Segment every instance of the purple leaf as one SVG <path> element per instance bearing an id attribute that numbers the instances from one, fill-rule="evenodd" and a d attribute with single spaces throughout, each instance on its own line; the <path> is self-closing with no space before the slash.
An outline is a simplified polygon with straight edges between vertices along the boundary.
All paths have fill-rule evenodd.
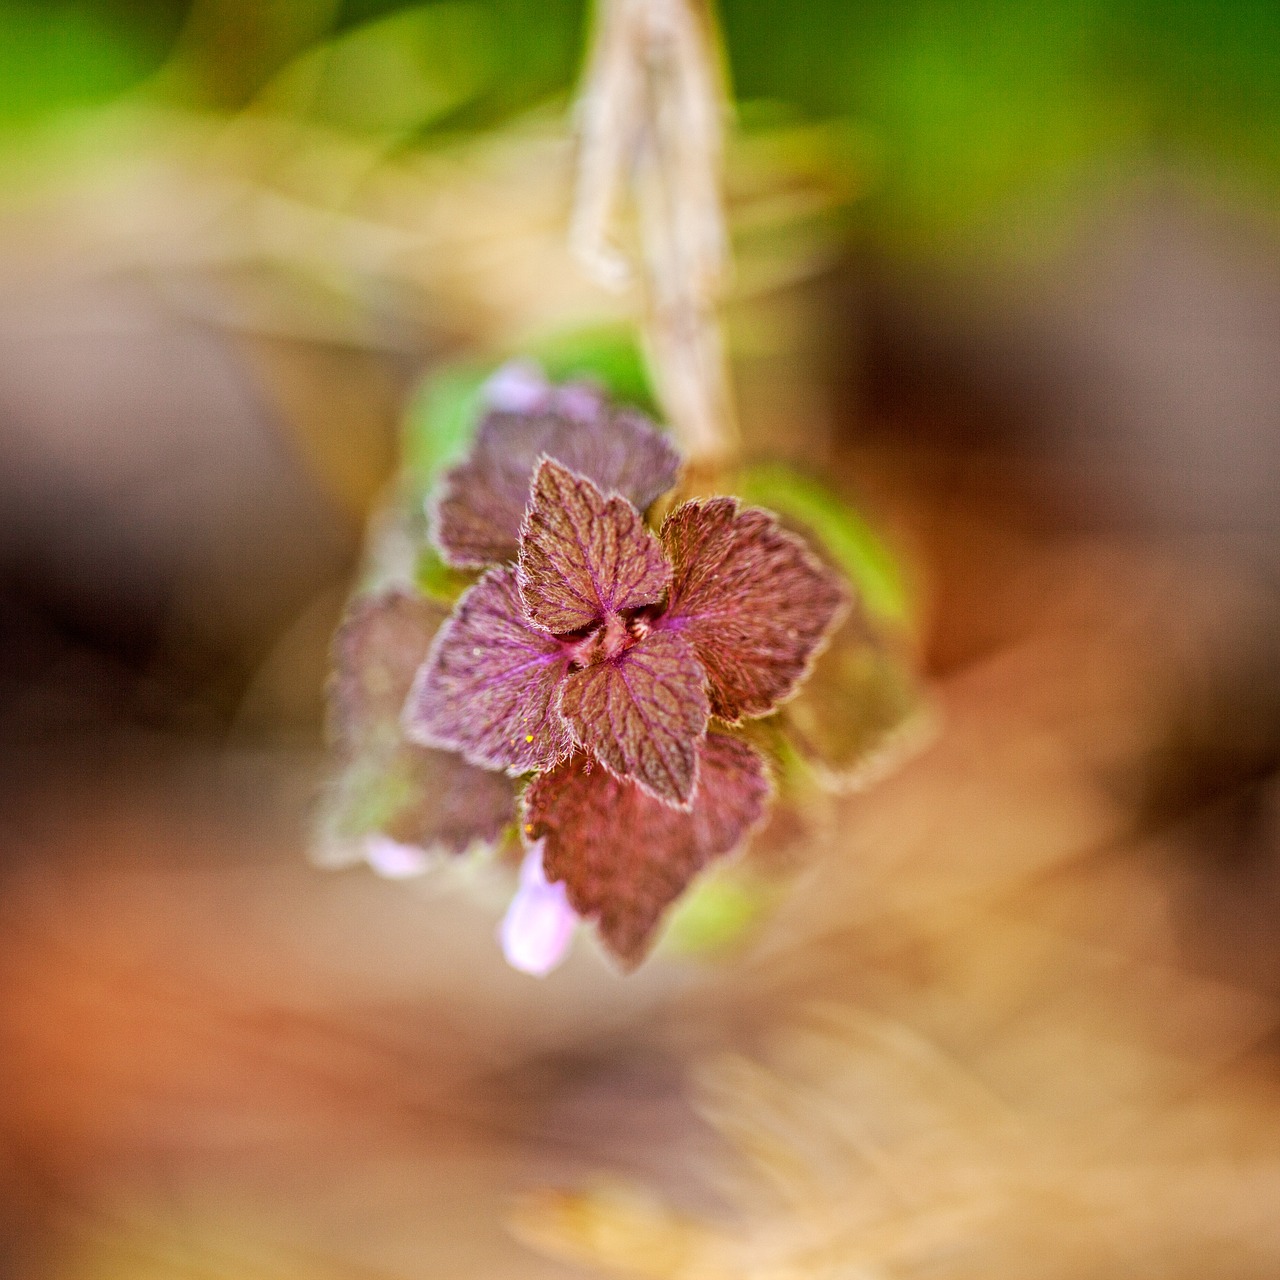
<path id="1" fill-rule="evenodd" d="M 577 743 L 617 776 L 633 779 L 642 788 L 669 805 L 687 806 L 697 783 L 698 747 L 707 727 L 708 705 L 703 687 L 705 676 L 689 645 L 676 634 L 655 631 L 615 657 L 570 673 L 565 683 L 560 709 Z"/>
<path id="2" fill-rule="evenodd" d="M 679 468 L 679 455 L 643 414 L 631 410 L 613 411 L 583 388 L 567 387 L 553 393 L 549 407 L 534 413 L 491 412 L 480 425 L 469 457 L 446 473 L 433 509 L 433 535 L 445 561 L 455 567 L 476 568 L 514 560 L 536 465 L 541 457 L 550 457 L 596 484 L 603 492 L 617 492 L 643 510 L 674 484 Z"/>
<path id="3" fill-rule="evenodd" d="M 422 744 L 460 752 L 471 764 L 517 772 L 550 767 L 569 753 L 571 744 L 567 728 L 555 709 L 559 688 L 569 664 L 569 649 L 553 637 L 532 627 L 524 618 L 513 568 L 493 569 L 464 594 L 437 637 L 413 687 L 405 713 L 409 737 Z"/>
<path id="4" fill-rule="evenodd" d="M 472 765 L 455 753 L 404 743 L 396 760 L 403 760 L 408 792 L 395 816 L 382 826 L 386 834 L 402 842 L 416 844 L 428 850 L 439 848 L 461 855 L 476 843 L 494 846 L 514 817 L 514 784 L 508 776 Z"/>
<path id="5" fill-rule="evenodd" d="M 355 598 L 350 604 L 332 643 L 333 674 L 329 690 L 331 730 L 341 756 L 351 756 L 370 735 L 400 740 L 400 713 L 416 672 L 449 610 L 416 592 L 396 588 Z"/>
<path id="6" fill-rule="evenodd" d="M 368 858 L 373 864 L 391 843 L 412 850 L 461 853 L 477 842 L 494 843 L 515 817 L 514 786 L 508 777 L 473 767 L 454 754 L 405 742 L 400 715 L 411 683 L 445 615 L 443 609 L 418 594 L 396 588 L 358 598 L 350 607 L 333 643 L 334 673 L 330 690 L 332 727 L 340 769 L 325 793 L 316 823 L 315 858 L 324 865 L 340 865 Z"/>
<path id="7" fill-rule="evenodd" d="M 677 810 L 655 799 L 634 784 L 614 777 L 580 754 L 534 780 L 524 798 L 526 840 L 532 845 L 544 840 L 544 870 L 549 881 L 565 883 L 570 905 L 580 916 L 595 919 L 602 940 L 625 967 L 632 968 L 644 958 L 662 914 L 706 863 L 739 847 L 765 812 L 771 787 L 761 758 L 748 745 L 727 735 L 712 732 L 700 746 L 700 782 L 690 810 Z"/>
<path id="8" fill-rule="evenodd" d="M 847 602 L 847 592 L 840 578 L 812 554 L 800 538 L 780 529 L 773 514 L 754 508 L 742 509 L 734 498 L 717 498 L 683 504 L 664 523 L 661 535 L 674 571 L 663 625 L 688 639 L 705 669 L 712 714 L 730 722 L 767 713 L 794 691 Z"/>
<path id="9" fill-rule="evenodd" d="M 494 845 L 515 818 L 515 787 L 509 776 L 471 766 L 457 754 L 401 742 L 396 746 L 366 751 L 350 763 L 333 782 L 323 801 L 317 825 L 316 860 L 325 865 L 341 865 L 364 859 L 385 875 L 369 839 L 385 839 L 431 853 L 461 854 L 477 844 Z"/>
<path id="10" fill-rule="evenodd" d="M 522 532 L 517 576 L 523 602 L 532 621 L 551 633 L 562 634 L 590 626 L 622 612 L 658 602 L 664 594 L 670 573 L 657 539 L 645 527 L 642 516 L 627 499 L 616 496 L 606 498 L 593 483 L 549 459 L 541 462 L 535 474 L 532 495 Z"/>

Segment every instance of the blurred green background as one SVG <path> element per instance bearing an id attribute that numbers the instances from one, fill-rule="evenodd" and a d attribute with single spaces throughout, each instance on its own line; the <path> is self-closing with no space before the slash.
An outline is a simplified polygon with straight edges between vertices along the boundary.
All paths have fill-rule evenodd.
<path id="1" fill-rule="evenodd" d="M 1021 208 L 1021 228 L 1032 235 L 1059 193 L 1149 163 L 1184 168 L 1206 184 L 1245 199 L 1274 194 L 1280 178 L 1280 6 L 1268 0 L 1111 0 L 896 0 L 724 0 L 720 9 L 736 96 L 744 103 L 770 103 L 809 119 L 853 118 L 866 131 L 878 157 L 880 178 L 860 217 L 879 238 L 900 248 L 952 248 L 990 232 L 998 215 L 1001 236 L 1017 240 L 1008 210 Z M 11 136 L 56 116 L 133 92 L 215 107 L 241 107 L 321 47 L 330 63 L 310 105 L 316 117 L 353 128 L 394 133 L 402 143 L 494 124 L 545 100 L 567 96 L 581 62 L 588 8 L 581 0 L 445 0 L 425 5 L 373 0 L 6 0 L 0 7 L 0 121 Z"/>

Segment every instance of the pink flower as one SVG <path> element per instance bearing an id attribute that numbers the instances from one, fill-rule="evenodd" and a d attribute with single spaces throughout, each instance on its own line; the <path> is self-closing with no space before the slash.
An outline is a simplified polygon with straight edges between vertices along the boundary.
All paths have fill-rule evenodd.
<path id="1" fill-rule="evenodd" d="M 373 833 L 365 837 L 364 844 L 365 859 L 373 870 L 386 879 L 405 879 L 421 874 L 427 869 L 430 861 L 425 851 L 414 845 L 402 842 L 380 833 Z"/>
<path id="2" fill-rule="evenodd" d="M 506 960 L 515 970 L 541 978 L 559 965 L 567 952 L 578 918 L 569 904 L 564 884 L 548 882 L 543 871 L 541 842 L 529 850 L 522 864 L 519 890 L 513 899 L 499 928 L 499 937 Z"/>

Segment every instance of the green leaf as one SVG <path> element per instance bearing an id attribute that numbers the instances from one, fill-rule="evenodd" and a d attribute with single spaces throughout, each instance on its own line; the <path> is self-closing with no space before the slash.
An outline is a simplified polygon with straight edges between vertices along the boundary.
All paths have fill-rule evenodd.
<path id="1" fill-rule="evenodd" d="M 465 590 L 477 580 L 478 574 L 456 569 L 446 564 L 433 546 L 427 544 L 422 547 L 417 560 L 415 583 L 424 594 L 451 606 Z"/>
<path id="2" fill-rule="evenodd" d="M 873 782 L 925 743 L 933 723 L 927 700 L 903 646 L 897 639 L 881 634 L 855 613 L 838 629 L 797 694 L 780 713 L 789 740 L 825 786 L 836 791 L 857 790 Z"/>
<path id="3" fill-rule="evenodd" d="M 839 791 L 857 789 L 878 777 L 922 743 L 932 720 L 911 656 L 909 638 L 914 628 L 915 610 L 898 561 L 865 520 L 821 484 L 779 465 L 748 468 L 736 488 L 744 499 L 774 511 L 814 540 L 857 589 L 859 605 L 838 629 L 796 695 L 778 714 L 778 723 L 795 752 L 825 789 Z"/>
<path id="4" fill-rule="evenodd" d="M 137 84 L 163 61 L 171 34 L 164 16 L 138 14 L 142 20 L 127 24 L 112 21 L 109 8 L 76 0 L 5 0 L 0 5 L 0 127 L 36 120 L 57 112 L 102 103 Z"/>
<path id="5" fill-rule="evenodd" d="M 440 0 L 430 5 L 417 5 L 355 27 L 311 47 L 277 76 L 265 95 L 271 106 L 283 113 L 296 112 L 331 127 L 393 137 L 428 127 L 476 98 L 497 75 L 494 16 L 479 4 Z"/>
<path id="6" fill-rule="evenodd" d="M 403 436 L 403 467 L 414 490 L 421 494 L 428 492 L 439 475 L 466 453 L 482 416 L 484 383 L 494 368 L 494 362 L 479 363 L 469 362 L 446 366 L 427 377 L 413 395 L 406 414 Z"/>
<path id="7" fill-rule="evenodd" d="M 865 611 L 877 619 L 909 627 L 913 621 L 914 607 L 897 559 L 865 520 L 820 483 L 776 464 L 748 468 L 739 478 L 735 491 L 747 502 L 770 509 L 811 533 L 824 546 L 830 557 L 856 587 Z"/>
<path id="8" fill-rule="evenodd" d="M 676 955 L 701 955 L 721 951 L 743 942 L 778 899 L 780 891 L 777 885 L 749 872 L 740 863 L 715 868 L 702 875 L 672 909 L 662 943 L 663 950 Z"/>
<path id="9" fill-rule="evenodd" d="M 317 828 L 329 861 L 339 860 L 337 850 L 343 850 L 342 860 L 355 860 L 354 854 L 346 854 L 348 846 L 354 848 L 365 835 L 392 830 L 403 816 L 410 813 L 423 803 L 419 784 L 414 775 L 414 755 L 410 748 L 384 747 L 356 758 L 340 775 L 327 796 Z"/>

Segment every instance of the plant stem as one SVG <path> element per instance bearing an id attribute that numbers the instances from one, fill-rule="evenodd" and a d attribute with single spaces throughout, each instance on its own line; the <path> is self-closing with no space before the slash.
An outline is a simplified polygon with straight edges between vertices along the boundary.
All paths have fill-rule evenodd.
<path id="1" fill-rule="evenodd" d="M 703 472 L 731 465 L 738 455 L 739 439 L 717 307 L 730 266 L 721 181 L 724 123 L 728 109 L 727 89 L 711 14 L 696 0 L 599 0 L 592 50 L 579 104 L 581 144 L 571 243 L 587 270 L 602 283 L 620 289 L 638 276 L 644 305 L 643 334 L 657 394 L 691 468 Z M 635 243 L 631 253 L 612 234 L 625 209 L 633 218 Z"/>

